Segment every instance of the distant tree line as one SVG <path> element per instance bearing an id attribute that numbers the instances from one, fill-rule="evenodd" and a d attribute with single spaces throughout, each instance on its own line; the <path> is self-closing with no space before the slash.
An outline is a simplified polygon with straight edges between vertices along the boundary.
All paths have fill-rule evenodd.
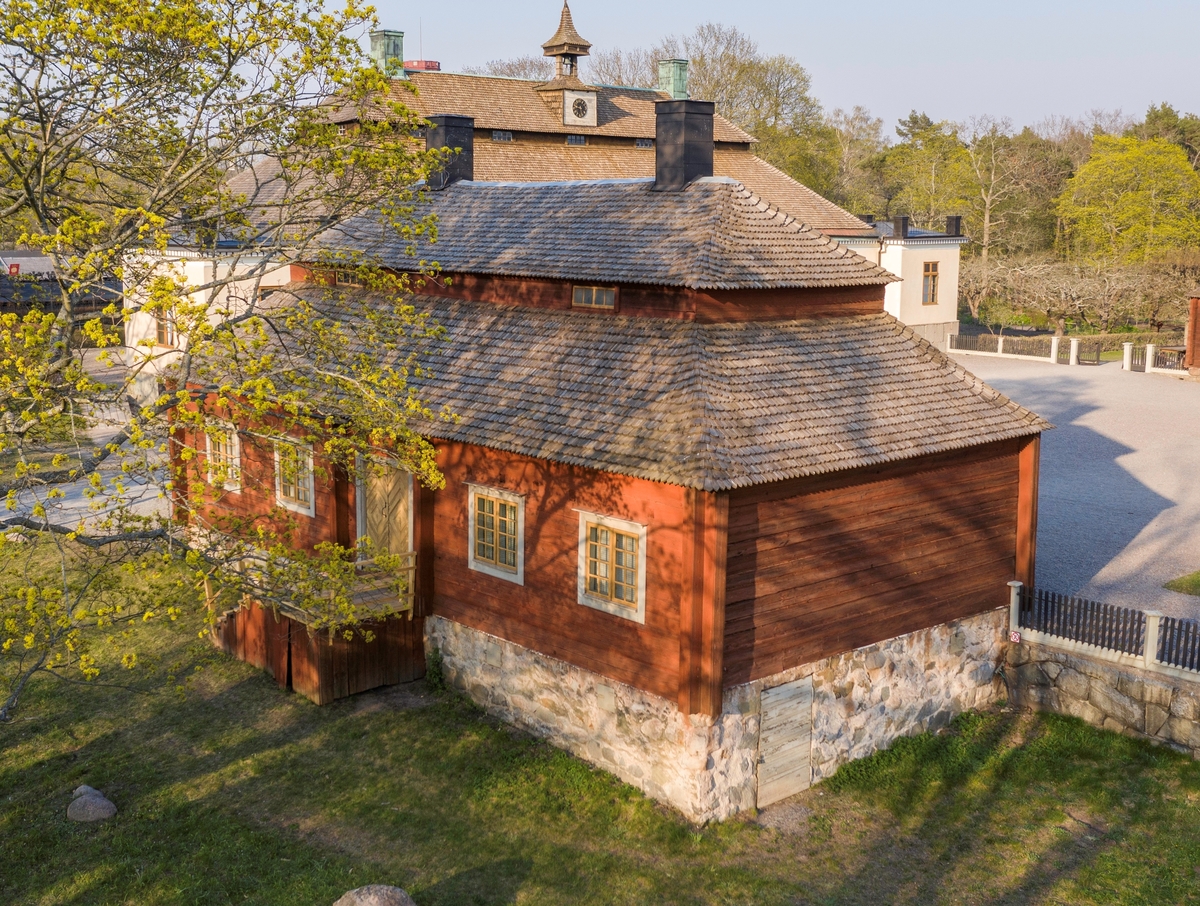
<path id="1" fill-rule="evenodd" d="M 688 35 L 668 37 L 648 49 L 598 51 L 585 61 L 584 78 L 596 84 L 656 87 L 658 59 L 688 58 L 690 95 L 715 102 L 719 113 L 756 136 L 758 155 L 853 213 L 886 218 L 906 214 L 917 227 L 940 229 L 948 215 L 961 214 L 970 243 L 966 246 L 960 293 L 964 317 L 1002 325 L 1029 324 L 1057 329 L 1114 330 L 1141 324 L 1156 329 L 1181 320 L 1187 296 L 1200 282 L 1200 117 L 1165 104 L 1151 106 L 1142 120 L 1118 112 L 1094 111 L 1082 118 L 1055 117 L 1019 129 L 1008 119 L 982 115 L 958 124 L 914 111 L 896 125 L 894 140 L 864 106 L 826 111 L 812 95 L 810 75 L 793 56 L 762 54 L 754 40 L 733 27 L 707 22 Z M 476 73 L 550 79 L 554 68 L 548 58 L 530 57 L 490 62 Z"/>

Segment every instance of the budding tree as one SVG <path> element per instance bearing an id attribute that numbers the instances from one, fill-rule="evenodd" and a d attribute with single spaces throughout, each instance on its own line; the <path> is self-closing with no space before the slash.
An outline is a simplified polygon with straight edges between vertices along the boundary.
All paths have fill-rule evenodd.
<path id="1" fill-rule="evenodd" d="M 0 0 L 0 223 L 7 238 L 47 256 L 52 276 L 31 286 L 28 312 L 0 314 L 0 480 L 7 506 L 0 518 L 0 683 L 0 720 L 8 718 L 28 680 L 39 672 L 94 677 L 103 661 L 95 646 L 112 644 L 127 665 L 137 661 L 137 625 L 179 613 L 146 588 L 156 574 L 237 603 L 244 595 L 303 608 L 314 625 L 346 630 L 362 622 L 351 597 L 352 545 L 300 543 L 286 512 L 227 519 L 213 503 L 229 479 L 218 451 L 232 430 L 261 444 L 283 439 L 314 446 L 314 471 L 346 475 L 380 451 L 428 485 L 440 482 L 429 445 L 413 430 L 412 419 L 436 417 L 412 390 L 422 344 L 438 341 L 438 330 L 406 304 L 411 278 L 381 273 L 357 255 L 325 251 L 320 234 L 365 209 L 376 209 L 390 228 L 413 240 L 436 227 L 422 211 L 422 177 L 442 159 L 414 144 L 421 121 L 404 103 L 401 87 L 363 58 L 357 39 L 373 22 L 372 11 L 351 0 L 338 12 L 314 0 L 230 4 L 203 0 Z M 298 266 L 345 274 L 376 289 L 369 301 L 341 300 L 335 313 L 285 290 L 263 291 Z M 116 288 L 125 294 L 99 315 L 84 301 Z M 157 326 L 145 337 L 131 327 L 135 322 Z"/>

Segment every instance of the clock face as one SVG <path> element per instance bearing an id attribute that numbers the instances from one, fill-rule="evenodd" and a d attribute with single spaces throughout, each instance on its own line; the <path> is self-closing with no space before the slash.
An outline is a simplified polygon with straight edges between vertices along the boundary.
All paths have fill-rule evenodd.
<path id="1" fill-rule="evenodd" d="M 588 106 L 587 101 L 581 98 L 574 99 L 572 106 L 572 111 L 575 117 L 581 119 L 586 118 L 588 111 Z"/>

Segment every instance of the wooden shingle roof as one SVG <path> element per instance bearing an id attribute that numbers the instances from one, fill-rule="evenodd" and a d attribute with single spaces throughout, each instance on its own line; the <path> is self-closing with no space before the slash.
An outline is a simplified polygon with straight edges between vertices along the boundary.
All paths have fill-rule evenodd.
<path id="1" fill-rule="evenodd" d="M 577 147 L 568 146 L 561 138 L 556 141 L 536 141 L 525 139 L 513 142 L 494 142 L 477 138 L 473 150 L 475 179 L 485 181 L 554 181 L 652 177 L 656 171 L 654 150 L 608 144 Z M 875 231 L 858 218 L 754 155 L 748 148 L 718 147 L 714 153 L 714 175 L 735 178 L 757 196 L 809 226 L 837 236 L 875 236 Z"/>
<path id="2" fill-rule="evenodd" d="M 590 135 L 636 138 L 654 138 L 656 126 L 655 102 L 670 98 L 667 94 L 656 90 L 627 87 L 583 85 L 578 86 L 597 93 L 598 127 L 567 126 L 563 122 L 561 107 L 550 106 L 536 90 L 544 81 L 440 72 L 408 72 L 406 81 L 396 80 L 392 83 L 392 98 L 425 116 L 449 113 L 473 117 L 477 129 L 561 134 L 585 132 Z M 714 117 L 714 140 L 718 142 L 753 143 L 755 138 L 720 116 Z M 354 107 L 330 105 L 330 115 L 333 122 L 352 121 L 359 118 L 360 112 Z"/>
<path id="3" fill-rule="evenodd" d="M 988 386 L 887 314 L 763 323 L 706 323 L 613 316 L 416 297 L 413 304 L 446 328 L 447 340 L 427 348 L 420 357 L 430 374 L 412 382 L 422 399 L 434 407 L 448 406 L 460 420 L 413 425 L 426 435 L 675 485 L 717 491 L 877 464 L 1039 433 L 1051 425 Z M 339 294 L 367 291 L 299 284 L 290 288 L 324 309 L 337 310 Z"/>
<path id="4" fill-rule="evenodd" d="M 418 241 L 417 258 L 435 261 L 448 272 L 718 289 L 817 288 L 882 285 L 896 280 L 889 272 L 763 201 L 734 179 L 713 177 L 696 180 L 681 192 L 655 192 L 653 180 L 611 180 L 559 183 L 457 183 L 432 195 L 432 206 L 438 217 L 438 242 Z M 331 231 L 322 238 L 328 247 L 362 250 L 384 267 L 412 269 L 408 240 L 383 227 L 379 218 L 367 213 Z"/>

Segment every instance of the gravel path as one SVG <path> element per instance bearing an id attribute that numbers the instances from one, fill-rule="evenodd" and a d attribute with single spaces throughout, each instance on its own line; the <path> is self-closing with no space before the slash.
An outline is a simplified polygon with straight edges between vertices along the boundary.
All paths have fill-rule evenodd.
<path id="1" fill-rule="evenodd" d="M 955 359 L 1000 391 L 1049 419 L 1057 428 L 1043 435 L 1040 481 L 1037 585 L 1110 603 L 1200 619 L 1200 599 L 1164 590 L 1163 583 L 1200 568 L 1200 381 L 1165 375 L 1121 372 L 1119 363 L 1072 367 L 1032 361 L 955 354 Z"/>

